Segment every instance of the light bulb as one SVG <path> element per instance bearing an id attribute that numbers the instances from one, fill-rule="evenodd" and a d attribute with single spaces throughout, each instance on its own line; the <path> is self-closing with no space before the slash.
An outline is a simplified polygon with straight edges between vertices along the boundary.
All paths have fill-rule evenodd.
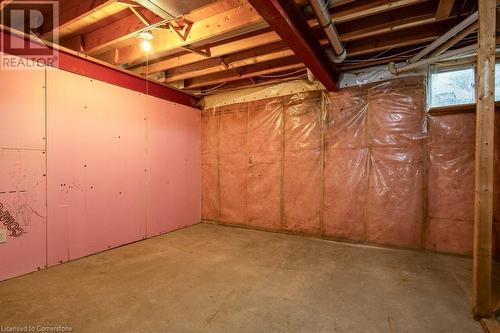
<path id="1" fill-rule="evenodd" d="M 151 43 L 148 41 L 142 41 L 141 46 L 143 50 L 143 51 L 147 52 L 151 51 L 152 47 Z"/>

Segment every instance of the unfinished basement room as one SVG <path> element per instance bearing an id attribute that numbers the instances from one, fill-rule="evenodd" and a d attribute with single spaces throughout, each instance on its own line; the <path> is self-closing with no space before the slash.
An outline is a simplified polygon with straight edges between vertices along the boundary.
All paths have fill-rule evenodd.
<path id="1" fill-rule="evenodd" d="M 500 126 L 500 76 L 495 74 L 500 67 L 500 19 L 500 0 L 0 0 L 0 332 L 184 333 L 500 333 Z"/>

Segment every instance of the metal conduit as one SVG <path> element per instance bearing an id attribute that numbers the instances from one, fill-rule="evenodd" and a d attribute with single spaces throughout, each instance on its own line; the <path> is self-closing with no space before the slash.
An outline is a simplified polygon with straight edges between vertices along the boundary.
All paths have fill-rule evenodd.
<path id="1" fill-rule="evenodd" d="M 327 5 L 324 0 L 309 0 L 312 8 L 317 18 L 320 25 L 324 31 L 333 49 L 327 49 L 326 52 L 329 57 L 332 61 L 336 63 L 340 63 L 344 61 L 346 57 L 347 53 L 344 46 L 340 40 L 339 35 L 331 19 L 330 13 Z"/>

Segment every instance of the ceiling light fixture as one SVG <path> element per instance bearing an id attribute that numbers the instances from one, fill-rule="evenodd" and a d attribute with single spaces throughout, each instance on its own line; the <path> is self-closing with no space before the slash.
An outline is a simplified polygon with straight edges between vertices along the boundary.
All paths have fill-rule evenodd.
<path id="1" fill-rule="evenodd" d="M 139 37 L 145 41 L 151 41 L 154 37 L 151 31 L 145 31 L 140 33 Z"/>

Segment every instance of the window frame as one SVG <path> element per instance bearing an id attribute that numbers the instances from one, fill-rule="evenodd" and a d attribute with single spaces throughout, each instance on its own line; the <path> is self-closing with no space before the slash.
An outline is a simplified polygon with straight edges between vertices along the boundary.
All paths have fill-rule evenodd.
<path id="1" fill-rule="evenodd" d="M 427 107 L 427 111 L 440 109 L 461 108 L 476 104 L 477 98 L 477 67 L 475 63 L 465 63 L 467 64 L 447 65 L 439 65 L 441 64 L 430 65 L 428 69 L 427 90 L 427 97 L 426 99 Z M 464 103 L 444 105 L 432 106 L 432 74 L 436 74 L 464 70 L 468 69 L 472 69 L 473 75 L 473 85 L 472 89 L 473 97 L 473 103 Z"/>

